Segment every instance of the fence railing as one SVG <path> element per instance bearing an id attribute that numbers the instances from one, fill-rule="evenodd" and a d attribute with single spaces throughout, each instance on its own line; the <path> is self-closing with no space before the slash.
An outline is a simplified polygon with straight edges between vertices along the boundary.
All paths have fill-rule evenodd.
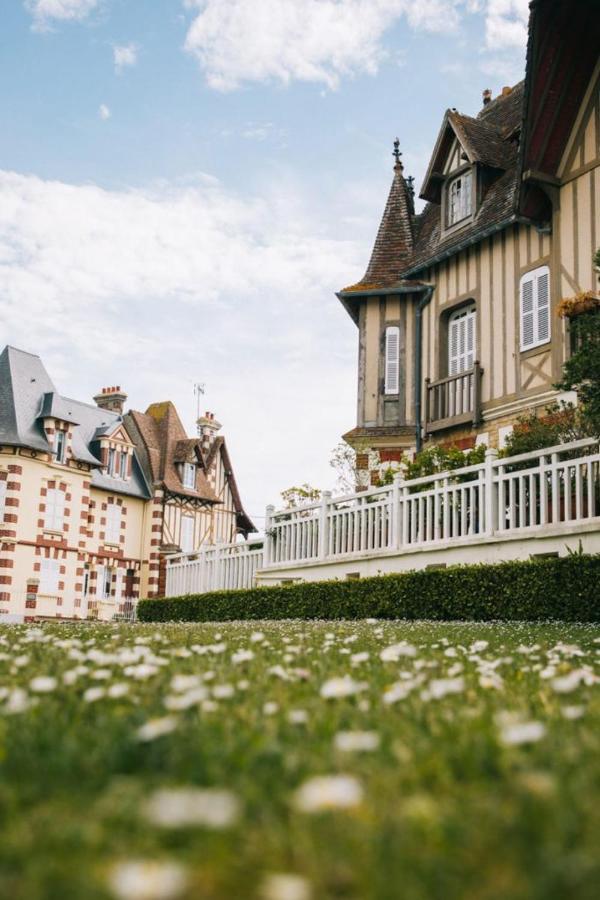
<path id="1" fill-rule="evenodd" d="M 324 563 L 336 559 L 394 552 L 405 553 L 424 547 L 449 547 L 467 542 L 478 543 L 497 536 L 512 540 L 553 528 L 568 533 L 573 525 L 589 523 L 593 529 L 600 528 L 600 445 L 597 439 L 586 439 L 517 456 L 499 458 L 497 449 L 487 450 L 484 463 L 406 481 L 398 474 L 391 485 L 337 498 L 325 491 L 320 502 L 281 511 L 268 506 L 264 539 L 246 543 L 215 545 L 191 555 L 171 557 L 167 562 L 167 594 L 171 596 L 253 586 L 257 569 L 287 569 L 296 564 Z"/>
<path id="2" fill-rule="evenodd" d="M 425 429 L 427 433 L 434 432 L 461 424 L 472 423 L 477 424 L 480 418 L 481 408 L 481 379 L 483 372 L 479 362 L 475 362 L 473 368 L 463 372 L 448 376 L 433 382 L 426 378 L 425 405 Z"/>

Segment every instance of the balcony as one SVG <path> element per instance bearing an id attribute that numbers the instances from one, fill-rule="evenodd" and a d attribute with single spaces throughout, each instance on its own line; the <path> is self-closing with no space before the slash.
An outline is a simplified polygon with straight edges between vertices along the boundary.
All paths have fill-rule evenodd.
<path id="1" fill-rule="evenodd" d="M 429 434 L 456 426 L 466 424 L 476 426 L 481 423 L 481 377 L 484 371 L 476 360 L 472 369 L 432 382 L 429 378 L 425 380 L 425 433 Z"/>

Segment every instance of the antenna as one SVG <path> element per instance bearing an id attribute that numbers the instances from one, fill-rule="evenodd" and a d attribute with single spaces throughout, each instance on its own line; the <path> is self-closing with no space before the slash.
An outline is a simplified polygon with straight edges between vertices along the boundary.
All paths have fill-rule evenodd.
<path id="1" fill-rule="evenodd" d="M 194 396 L 196 400 L 196 418 L 199 419 L 200 417 L 201 403 L 201 399 L 205 393 L 205 383 L 201 383 L 195 382 L 193 388 Z"/>

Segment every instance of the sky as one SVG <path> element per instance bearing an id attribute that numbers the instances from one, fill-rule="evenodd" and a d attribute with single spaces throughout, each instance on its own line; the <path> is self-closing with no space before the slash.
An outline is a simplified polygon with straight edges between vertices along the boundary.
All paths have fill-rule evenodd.
<path id="1" fill-rule="evenodd" d="M 365 270 L 391 181 L 393 139 L 400 138 L 405 170 L 420 185 L 446 108 L 477 114 L 485 87 L 496 93 L 523 78 L 528 0 L 0 0 L 0 341 L 40 355 L 60 392 L 89 402 L 102 386 L 120 385 L 128 394 L 130 408 L 144 410 L 151 402 L 172 399 L 191 435 L 196 417 L 195 383 L 204 385 L 200 411 L 211 410 L 223 426 L 245 507 L 260 530 L 267 502 L 281 505 L 280 491 L 304 481 L 323 489 L 335 487 L 330 452 L 356 421 L 357 330 L 334 293 L 359 279 Z"/>

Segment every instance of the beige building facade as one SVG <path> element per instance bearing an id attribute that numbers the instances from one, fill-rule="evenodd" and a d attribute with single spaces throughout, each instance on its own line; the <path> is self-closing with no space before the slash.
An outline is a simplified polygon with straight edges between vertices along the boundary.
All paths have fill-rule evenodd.
<path id="1" fill-rule="evenodd" d="M 541 0 L 532 5 L 526 79 L 493 99 L 486 90 L 482 110 L 474 117 L 446 111 L 420 195 L 427 205 L 415 215 L 412 180 L 405 177 L 398 146 L 392 186 L 367 272 L 361 281 L 337 294 L 359 330 L 357 425 L 344 437 L 358 451 L 365 484 L 376 479 L 381 467 L 434 442 L 468 448 L 478 443 L 500 447 L 520 415 L 561 398 L 554 386 L 569 352 L 568 323 L 556 315 L 561 298 L 599 289 L 592 256 L 600 243 L 600 71 L 597 15 L 585 1 Z"/>

